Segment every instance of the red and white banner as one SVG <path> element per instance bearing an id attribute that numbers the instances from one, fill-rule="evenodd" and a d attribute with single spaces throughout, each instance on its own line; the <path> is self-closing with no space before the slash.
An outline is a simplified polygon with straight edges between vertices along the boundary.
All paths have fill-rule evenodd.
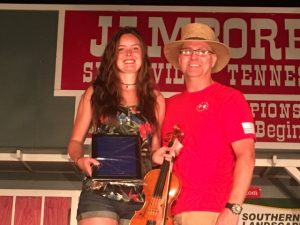
<path id="1" fill-rule="evenodd" d="M 135 26 L 142 34 L 148 46 L 148 52 L 152 65 L 154 78 L 160 89 L 166 97 L 185 89 L 183 75 L 166 62 L 163 53 L 163 47 L 166 43 L 180 38 L 180 28 L 189 22 L 204 22 L 214 29 L 219 39 L 230 47 L 231 59 L 228 66 L 219 73 L 214 75 L 214 79 L 226 85 L 231 86 L 242 91 L 248 100 L 255 119 L 255 126 L 257 133 L 257 148 L 274 149 L 299 149 L 300 133 L 300 8 L 249 8 L 237 7 L 233 8 L 221 7 L 191 7 L 165 6 L 157 7 L 135 6 L 100 6 L 96 8 L 92 6 L 85 8 L 60 10 L 57 50 L 57 62 L 55 86 L 55 95 L 78 95 L 90 85 L 96 70 L 101 61 L 101 57 L 107 42 L 121 26 Z"/>

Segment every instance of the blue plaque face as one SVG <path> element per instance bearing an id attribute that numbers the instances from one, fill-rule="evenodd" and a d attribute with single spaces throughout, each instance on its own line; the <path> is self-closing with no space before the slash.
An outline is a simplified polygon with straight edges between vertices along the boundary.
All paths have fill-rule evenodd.
<path id="1" fill-rule="evenodd" d="M 102 179 L 108 180 L 129 179 L 142 179 L 141 174 L 141 163 L 139 151 L 140 143 L 139 137 L 136 135 L 108 135 L 94 134 L 92 137 L 92 157 L 96 159 L 100 162 L 100 167 L 94 169 L 93 171 L 92 178 L 101 180 Z"/>

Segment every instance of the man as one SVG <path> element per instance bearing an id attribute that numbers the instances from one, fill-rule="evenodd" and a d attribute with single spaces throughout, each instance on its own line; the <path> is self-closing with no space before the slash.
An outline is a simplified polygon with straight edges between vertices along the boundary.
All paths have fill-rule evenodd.
<path id="1" fill-rule="evenodd" d="M 212 74 L 220 71 L 226 66 L 230 59 L 229 48 L 224 44 L 218 41 L 213 30 L 205 24 L 193 23 L 183 27 L 181 31 L 181 40 L 171 42 L 165 45 L 164 52 L 166 59 L 177 69 L 181 70 L 184 76 L 186 87 L 185 91 L 172 97 L 167 100 L 165 120 L 162 131 L 164 137 L 173 130 L 174 125 L 178 125 L 184 134 L 183 147 L 174 161 L 173 171 L 178 176 L 182 186 L 179 196 L 173 204 L 172 211 L 176 225 L 237 225 L 244 200 L 251 182 L 255 159 L 255 152 L 254 148 L 255 136 L 252 114 L 244 97 L 238 90 L 220 84 L 212 79 Z M 153 152 L 153 161 L 160 164 L 166 156 L 166 151 L 173 153 L 171 148 L 163 147 Z"/>

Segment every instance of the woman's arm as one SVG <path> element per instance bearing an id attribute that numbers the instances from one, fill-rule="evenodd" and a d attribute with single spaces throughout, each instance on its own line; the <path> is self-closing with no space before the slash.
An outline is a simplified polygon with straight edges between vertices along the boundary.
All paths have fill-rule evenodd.
<path id="1" fill-rule="evenodd" d="M 91 176 L 92 170 L 90 165 L 98 165 L 99 163 L 98 161 L 89 157 L 84 157 L 83 144 L 91 124 L 92 118 L 92 114 L 91 97 L 93 93 L 93 88 L 91 85 L 85 92 L 82 96 L 78 107 L 74 125 L 71 137 L 68 146 L 68 153 L 71 158 L 75 163 L 77 167 L 81 169 L 86 175 Z"/>
<path id="2" fill-rule="evenodd" d="M 156 128 L 152 138 L 151 150 L 151 154 L 153 157 L 154 152 L 157 152 L 155 151 L 161 148 L 162 139 L 161 141 L 161 129 L 162 125 L 165 115 L 165 100 L 163 96 L 160 92 L 156 91 L 157 99 L 157 108 L 156 112 L 157 122 L 157 128 Z M 156 161 L 158 160 L 154 161 L 153 162 L 157 164 L 161 164 L 163 162 L 159 163 Z M 163 160 L 164 159 L 160 160 L 163 161 Z M 152 159 L 153 161 L 153 158 Z"/>

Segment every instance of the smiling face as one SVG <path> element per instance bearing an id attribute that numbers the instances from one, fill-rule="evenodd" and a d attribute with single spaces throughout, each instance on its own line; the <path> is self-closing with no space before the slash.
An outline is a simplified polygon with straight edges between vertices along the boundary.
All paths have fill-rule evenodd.
<path id="1" fill-rule="evenodd" d="M 117 59 L 116 63 L 119 70 L 120 74 L 137 74 L 137 73 L 141 67 L 142 63 L 142 51 L 140 42 L 138 38 L 132 34 L 125 34 L 121 36 L 117 49 Z"/>
<path id="2" fill-rule="evenodd" d="M 183 52 L 179 54 L 178 58 L 179 66 L 185 77 L 187 79 L 191 78 L 196 77 L 207 79 L 211 79 L 211 71 L 216 62 L 217 58 L 208 44 L 204 42 L 187 42 L 180 48 L 184 50 L 188 49 L 193 51 L 183 51 Z M 198 53 L 195 52 L 195 50 L 198 50 Z M 206 52 L 206 55 L 201 53 Z M 190 54 L 183 54 L 187 52 Z"/>

